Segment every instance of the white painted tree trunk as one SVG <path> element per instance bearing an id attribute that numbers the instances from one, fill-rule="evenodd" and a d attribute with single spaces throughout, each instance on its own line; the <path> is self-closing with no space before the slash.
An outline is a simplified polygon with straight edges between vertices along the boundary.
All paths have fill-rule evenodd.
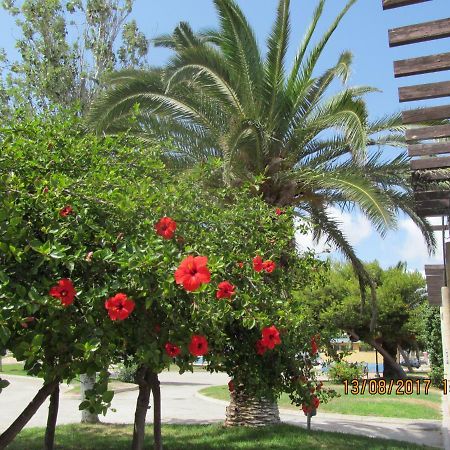
<path id="1" fill-rule="evenodd" d="M 94 373 L 94 375 L 80 374 L 81 401 L 85 401 L 85 392 L 92 389 L 95 383 L 96 377 Z M 99 419 L 98 414 L 92 413 L 86 409 L 87 410 L 82 410 L 82 414 L 81 421 L 83 423 L 98 423 Z"/>

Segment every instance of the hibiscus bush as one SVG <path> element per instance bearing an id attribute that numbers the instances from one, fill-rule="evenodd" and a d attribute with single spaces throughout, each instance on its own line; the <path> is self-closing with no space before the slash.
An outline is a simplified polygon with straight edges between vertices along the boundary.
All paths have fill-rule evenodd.
<path id="1" fill-rule="evenodd" d="M 190 292 L 189 282 L 204 281 L 190 295 L 192 305 L 205 326 L 213 321 L 217 323 L 216 335 L 210 336 L 209 351 L 205 356 L 210 371 L 225 371 L 233 380 L 231 389 L 242 389 L 251 396 L 275 399 L 283 392 L 288 392 L 293 402 L 299 406 L 317 405 L 317 398 L 327 399 L 329 395 L 313 378 L 313 361 L 319 352 L 315 336 L 319 326 L 304 314 L 300 302 L 292 294 L 296 289 L 315 286 L 322 281 L 322 267 L 325 263 L 317 259 L 313 253 L 295 247 L 295 233 L 306 233 L 305 225 L 294 228 L 294 210 L 273 208 L 256 195 L 257 185 L 241 186 L 238 190 L 213 188 L 208 184 L 215 169 L 214 163 L 200 166 L 194 171 L 178 180 L 177 188 L 167 200 L 165 211 L 176 221 L 178 241 L 183 243 L 182 249 L 185 254 L 206 255 L 212 276 L 201 274 L 201 265 L 195 278 L 189 279 L 190 266 L 186 266 L 187 282 L 180 286 Z M 189 204 L 180 217 L 176 210 L 179 204 Z"/>
<path id="2" fill-rule="evenodd" d="M 291 292 L 297 288 L 320 283 L 320 263 L 313 254 L 294 248 L 294 232 L 305 232 L 304 226 L 294 231 L 293 211 L 272 208 L 256 195 L 258 185 L 244 185 L 237 189 L 224 189 L 211 186 L 216 167 L 214 161 L 182 175 L 172 173 L 160 159 L 159 145 L 143 147 L 125 135 L 113 137 L 96 137 L 85 132 L 75 118 L 63 115 L 26 119 L 19 116 L 0 129 L 0 350 L 8 348 L 30 374 L 42 376 L 47 384 L 68 380 L 81 373 L 100 373 L 100 380 L 81 407 L 103 413 L 113 398 L 107 388 L 107 368 L 112 362 L 138 367 L 140 429 L 144 426 L 150 388 L 158 392 L 157 374 L 174 362 L 182 371 L 191 370 L 197 356 L 205 356 L 210 371 L 226 371 L 234 381 L 229 385 L 250 395 L 275 399 L 284 390 L 298 406 L 317 405 L 318 398 L 327 396 L 312 379 L 312 360 L 318 351 L 311 339 L 317 327 L 304 314 Z"/>

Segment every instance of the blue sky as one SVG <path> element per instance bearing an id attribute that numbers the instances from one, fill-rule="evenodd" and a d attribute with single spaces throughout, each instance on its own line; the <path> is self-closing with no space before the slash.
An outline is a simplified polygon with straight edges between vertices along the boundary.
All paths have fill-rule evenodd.
<path id="1" fill-rule="evenodd" d="M 412 77 L 401 80 L 394 80 L 392 64 L 393 60 L 449 51 L 449 39 L 390 49 L 388 45 L 388 29 L 396 27 L 450 16 L 450 0 L 436 0 L 395 10 L 382 11 L 381 0 L 359 0 L 344 19 L 323 56 L 319 69 L 328 67 L 335 62 L 340 52 L 344 50 L 351 50 L 354 55 L 353 71 L 350 81 L 351 85 L 371 85 L 383 91 L 366 97 L 372 118 L 402 109 L 397 100 L 397 90 L 398 86 L 434 81 L 448 80 L 448 72 Z M 384 239 L 380 238 L 362 215 L 335 212 L 343 223 L 344 229 L 355 246 L 360 257 L 366 260 L 378 259 L 383 266 L 389 266 L 400 260 L 406 260 L 410 268 L 422 270 L 425 263 L 442 261 L 441 251 L 432 260 L 428 256 L 421 235 L 406 217 L 399 217 L 399 231 L 391 231 Z M 133 15 L 142 31 L 150 38 L 169 32 L 181 21 L 188 21 L 195 30 L 218 25 L 212 0 L 166 0 L 162 1 L 136 0 Z M 237 0 L 254 28 L 261 48 L 265 49 L 265 41 L 272 24 L 278 0 Z M 316 4 L 316 0 L 292 0 L 291 11 L 292 28 L 290 49 L 286 61 L 291 61 Z M 5 12 L 0 11 L 0 26 L 2 30 L 2 38 L 0 45 L 6 49 L 9 55 L 14 55 L 14 38 L 19 37 L 13 21 Z M 318 31 L 323 31 L 346 2 L 342 0 L 328 0 Z M 151 48 L 149 54 L 149 64 L 160 65 L 167 60 L 169 53 L 163 49 Z M 428 105 L 445 104 L 445 99 L 427 101 Z M 300 241 L 305 245 L 312 245 L 307 237 Z M 414 102 L 406 107 L 418 106 L 421 102 Z"/>

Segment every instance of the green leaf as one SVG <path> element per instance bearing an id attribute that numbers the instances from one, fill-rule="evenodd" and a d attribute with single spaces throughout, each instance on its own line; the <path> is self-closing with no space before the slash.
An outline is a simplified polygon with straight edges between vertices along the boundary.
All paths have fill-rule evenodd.
<path id="1" fill-rule="evenodd" d="M 81 402 L 79 406 L 79 410 L 83 410 L 87 409 L 90 405 L 90 401 L 86 400 L 82 402 Z"/>
<path id="2" fill-rule="evenodd" d="M 32 342 L 32 347 L 36 347 L 37 348 L 41 347 L 43 342 L 44 337 L 42 334 L 38 334 L 34 336 Z"/>
<path id="3" fill-rule="evenodd" d="M 110 403 L 112 400 L 114 396 L 114 391 L 107 391 L 102 394 L 102 400 L 106 403 Z"/>

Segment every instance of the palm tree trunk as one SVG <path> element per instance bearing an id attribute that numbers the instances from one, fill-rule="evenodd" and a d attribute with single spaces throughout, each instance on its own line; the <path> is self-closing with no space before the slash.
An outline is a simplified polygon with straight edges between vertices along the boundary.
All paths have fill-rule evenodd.
<path id="1" fill-rule="evenodd" d="M 271 425 L 280 423 L 279 411 L 277 403 L 268 399 L 262 398 L 257 398 L 247 395 L 241 386 L 236 386 L 235 389 L 231 394 L 230 404 L 226 409 L 226 415 L 225 426 L 249 426 L 253 427 Z"/>
<path id="2" fill-rule="evenodd" d="M 44 442 L 44 450 L 54 450 L 54 442 L 56 425 L 59 407 L 59 392 L 60 394 L 59 383 L 53 391 L 50 396 L 50 400 L 48 416 Z"/>
<path id="3" fill-rule="evenodd" d="M 42 404 L 55 389 L 55 387 L 59 384 L 59 380 L 55 380 L 43 385 L 32 400 L 17 418 L 0 436 L 0 449 L 3 449 L 13 441 L 17 435 L 34 415 Z"/>

